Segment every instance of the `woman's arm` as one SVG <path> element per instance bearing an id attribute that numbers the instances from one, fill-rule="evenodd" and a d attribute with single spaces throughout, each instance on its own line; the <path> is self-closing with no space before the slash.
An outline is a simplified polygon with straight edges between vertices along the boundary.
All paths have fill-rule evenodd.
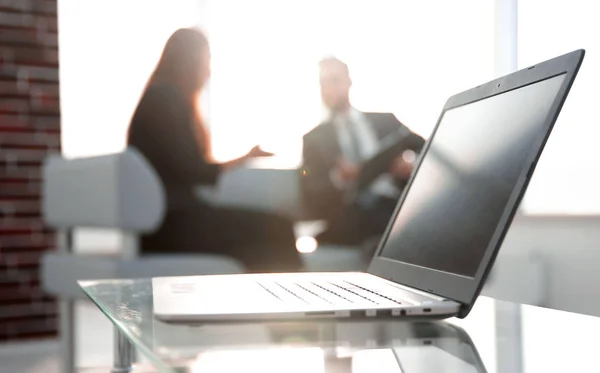
<path id="1" fill-rule="evenodd" d="M 240 157 L 220 164 L 221 170 L 229 170 L 237 167 L 241 165 L 250 159 L 260 157 L 268 157 L 273 155 L 272 153 L 264 151 L 258 146 L 253 147 L 246 155 Z"/>
<path id="2" fill-rule="evenodd" d="M 220 165 L 222 170 L 225 171 L 235 168 L 241 165 L 247 161 L 249 159 L 247 155 L 225 162 L 221 163 Z"/>
<path id="3" fill-rule="evenodd" d="M 192 124 L 193 114 L 174 88 L 166 86 L 156 86 L 149 89 L 142 100 L 134 116 L 130 133 L 129 144 L 139 149 L 148 159 L 162 177 L 168 181 L 178 184 L 215 184 L 221 172 L 237 167 L 251 158 L 268 156 L 272 155 L 256 146 L 247 154 L 238 158 L 221 164 L 213 163 L 201 155 Z"/>

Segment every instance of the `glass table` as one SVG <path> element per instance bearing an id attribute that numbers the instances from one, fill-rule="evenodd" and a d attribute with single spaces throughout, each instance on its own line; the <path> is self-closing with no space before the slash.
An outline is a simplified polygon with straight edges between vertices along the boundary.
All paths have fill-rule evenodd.
<path id="1" fill-rule="evenodd" d="M 164 323 L 153 318 L 152 282 L 148 279 L 133 280 L 109 280 L 80 282 L 83 290 L 114 325 L 116 340 L 113 372 L 146 371 L 147 366 L 132 364 L 138 354 L 152 366 L 152 371 L 165 372 L 286 372 L 353 373 L 392 372 L 396 373 L 425 372 L 511 372 L 598 371 L 597 351 L 598 347 L 597 338 L 600 334 L 600 318 L 498 301 L 484 297 L 479 298 L 472 312 L 464 319 L 410 322 L 397 320 L 317 321 L 264 323 L 222 323 L 186 325 Z"/>

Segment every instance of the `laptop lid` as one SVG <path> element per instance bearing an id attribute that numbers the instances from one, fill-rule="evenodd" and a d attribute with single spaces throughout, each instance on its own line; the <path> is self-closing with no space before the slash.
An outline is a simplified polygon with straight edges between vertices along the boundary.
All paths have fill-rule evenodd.
<path id="1" fill-rule="evenodd" d="M 578 50 L 511 74 L 450 97 L 445 105 L 435 128 L 424 148 L 411 178 L 401 197 L 369 268 L 369 272 L 392 281 L 460 302 L 462 306 L 459 318 L 467 315 L 483 285 L 516 211 L 544 146 L 584 57 L 584 50 Z"/>

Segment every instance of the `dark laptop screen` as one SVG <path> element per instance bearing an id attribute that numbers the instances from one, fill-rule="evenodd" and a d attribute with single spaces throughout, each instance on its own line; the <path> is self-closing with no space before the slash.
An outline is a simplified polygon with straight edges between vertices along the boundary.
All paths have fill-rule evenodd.
<path id="1" fill-rule="evenodd" d="M 474 277 L 520 175 L 525 167 L 535 141 L 546 131 L 540 127 L 547 125 L 545 118 L 563 82 L 564 74 L 552 78 L 446 111 L 443 116 L 436 132 L 394 222 L 380 256 L 410 264 L 469 277 Z"/>

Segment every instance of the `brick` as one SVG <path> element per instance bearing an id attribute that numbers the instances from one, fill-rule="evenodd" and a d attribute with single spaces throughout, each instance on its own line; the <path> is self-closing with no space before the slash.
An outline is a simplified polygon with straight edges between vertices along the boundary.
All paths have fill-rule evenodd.
<path id="1" fill-rule="evenodd" d="M 35 96 L 35 95 L 30 98 L 29 104 L 30 108 L 30 114 L 35 115 L 51 115 L 56 116 L 60 115 L 60 102 L 58 99 L 50 98 L 42 96 Z"/>
<path id="2" fill-rule="evenodd" d="M 46 252 L 55 250 L 56 245 L 33 245 L 29 246 L 20 247 L 12 246 L 8 246 L 2 249 L 3 255 L 15 254 L 20 255 L 24 253 L 36 253 L 45 254 Z"/>
<path id="3" fill-rule="evenodd" d="M 21 94 L 25 94 L 25 92 L 21 91 L 16 81 L 14 80 L 10 80 L 6 81 L 0 81 L 0 96 L 5 97 L 12 97 L 17 96 Z"/>
<path id="4" fill-rule="evenodd" d="M 0 271 L 8 271 L 12 270 L 15 271 L 19 271 L 24 268 L 32 269 L 34 268 L 38 268 L 41 260 L 41 258 L 44 253 L 38 252 L 26 252 L 24 253 L 10 253 L 4 254 L 0 256 Z"/>
<path id="5" fill-rule="evenodd" d="M 17 284 L 11 285 L 7 284 L 7 285 L 0 286 L 0 305 L 5 304 L 9 302 L 22 302 L 27 300 L 34 299 L 39 301 L 50 300 L 49 296 L 46 295 L 39 285 L 40 284 L 35 284 L 32 286 L 25 284 Z"/>
<path id="6" fill-rule="evenodd" d="M 58 323 L 58 317 L 54 316 L 44 317 L 38 319 L 14 321 L 10 321 L 5 323 L 0 323 L 0 341 L 10 340 L 18 338 L 23 340 L 30 339 L 36 339 L 52 337 L 56 335 Z"/>
<path id="7" fill-rule="evenodd" d="M 48 156 L 48 152 L 41 150 L 29 150 L 11 149 L 7 149 L 0 152 L 0 168 L 9 166 L 14 167 L 21 165 L 27 166 L 29 165 L 40 166 Z M 3 192 L 0 188 L 0 194 Z"/>
<path id="8" fill-rule="evenodd" d="M 57 17 L 50 15 L 40 15 L 29 13 L 19 12 L 12 11 L 8 9 L 0 9 L 0 27 L 7 28 L 31 28 L 48 31 L 57 32 L 58 28 Z"/>
<path id="9" fill-rule="evenodd" d="M 41 200 L 41 194 L 37 193 L 36 194 L 32 193 L 28 194 L 28 195 L 23 193 L 19 194 L 10 194 L 4 191 L 0 191 L 0 201 L 9 202 L 13 202 L 13 201 L 17 202 L 30 201 L 30 202 L 35 201 L 40 202 Z M 1 227 L 0 230 L 1 232 Z"/>
<path id="10" fill-rule="evenodd" d="M 49 98 L 54 98 L 58 100 L 60 92 L 59 84 L 55 83 L 32 83 L 29 88 L 32 94 L 38 95 Z"/>
<path id="11" fill-rule="evenodd" d="M 22 270 L 17 271 L 9 271 L 5 272 L 11 277 L 7 277 L 5 281 L 3 277 L 0 277 L 0 291 L 7 289 L 21 289 L 22 292 L 25 289 L 35 289 L 40 288 L 40 279 L 38 275 L 35 275 L 35 277 L 29 276 Z"/>
<path id="12" fill-rule="evenodd" d="M 37 269 L 26 268 L 15 271 L 6 271 L 0 272 L 0 285 L 10 284 L 14 284 L 29 283 L 34 282 L 39 283 L 40 279 L 39 277 L 40 275 Z"/>
<path id="13" fill-rule="evenodd" d="M 49 47 L 58 48 L 58 34 L 54 32 L 40 32 L 42 33 L 38 33 L 37 38 L 38 44 L 43 46 L 45 47 Z"/>
<path id="14" fill-rule="evenodd" d="M 17 12 L 24 13 L 37 14 L 56 15 L 57 11 L 57 2 L 52 0 L 0 0 L 0 10 L 11 12 Z"/>
<path id="15" fill-rule="evenodd" d="M 39 209 L 36 211 L 23 211 L 3 210 L 0 206 L 0 219 L 7 218 L 41 218 L 41 212 Z M 2 270 L 2 266 L 0 263 L 0 270 Z"/>
<path id="16" fill-rule="evenodd" d="M 28 98 L 22 98 L 4 99 L 0 100 L 0 115 L 13 114 L 20 115 L 48 116 L 46 115 L 57 116 L 60 114 L 60 103 L 58 99 L 50 98 L 46 98 L 46 97 L 34 95 Z"/>
<path id="17" fill-rule="evenodd" d="M 51 230 L 47 228 L 45 224 L 42 219 L 0 219 L 0 235 L 4 235 L 8 234 L 19 235 L 34 233 L 38 233 L 53 234 Z M 4 243 L 3 240 L 0 245 Z M 0 275 L 1 278 L 1 272 Z"/>
<path id="18" fill-rule="evenodd" d="M 36 0 L 33 4 L 33 12 L 37 14 L 57 15 L 57 1 L 55 0 Z"/>
<path id="19" fill-rule="evenodd" d="M 39 31 L 36 29 L 9 29 L 7 30 L 3 30 L 0 34 L 0 45 L 13 45 L 18 46 L 41 47 L 50 47 L 54 48 L 58 47 L 58 36 L 55 32 Z"/>
<path id="20" fill-rule="evenodd" d="M 42 186 L 41 182 L 34 182 L 27 180 L 29 181 L 17 182 L 0 182 L 0 201 L 6 202 L 15 201 L 32 201 L 39 200 L 42 195 Z M 4 220 L 0 219 L 0 231 L 2 228 Z"/>
<path id="21" fill-rule="evenodd" d="M 11 132 L 6 132 L 0 135 L 0 147 L 12 147 L 21 145 L 30 146 L 37 146 L 56 147 L 60 145 L 60 134 L 36 133 L 31 134 L 27 133 Z"/>
<path id="22" fill-rule="evenodd" d="M 25 12 L 31 12 L 33 5 L 32 7 L 33 0 L 0 0 L 0 10 L 16 11 Z"/>
<path id="23" fill-rule="evenodd" d="M 23 95 L 27 97 L 29 96 L 26 90 L 21 90 L 18 85 L 16 80 L 9 80 L 7 81 L 0 81 L 0 96 L 3 97 L 14 97 L 16 96 Z"/>
<path id="24" fill-rule="evenodd" d="M 0 191 L 0 200 L 3 201 L 39 201 L 42 195 L 41 190 L 31 191 L 25 188 L 13 188 L 8 187 L 4 190 Z M 6 184 L 0 183 L 0 185 L 10 185 Z M 0 223 L 0 231 L 2 226 Z"/>
<path id="25" fill-rule="evenodd" d="M 51 328 L 47 331 L 42 331 L 34 333 L 24 334 L 23 333 L 16 336 L 12 335 L 10 337 L 1 333 L 0 337 L 0 341 L 9 342 L 13 340 L 17 340 L 21 342 L 25 342 L 31 341 L 35 342 L 41 340 L 54 340 L 58 337 L 58 332 L 56 328 Z"/>
<path id="26" fill-rule="evenodd" d="M 60 146 L 51 146 L 40 144 L 25 144 L 21 145 L 4 145 L 2 146 L 3 150 L 8 150 L 6 149 L 13 150 L 11 149 L 30 150 L 46 150 L 50 151 L 59 152 L 60 150 Z"/>
<path id="27" fill-rule="evenodd" d="M 38 32 L 34 29 L 9 29 L 3 30 L 0 34 L 0 44 L 5 45 L 16 45 L 37 46 L 40 44 L 38 40 Z"/>
<path id="28" fill-rule="evenodd" d="M 56 82 L 58 82 L 59 75 L 58 68 L 53 67 L 33 66 L 29 66 L 21 65 L 17 66 L 13 65 L 0 66 L 0 79 L 11 79 L 27 81 Z"/>
<path id="29" fill-rule="evenodd" d="M 0 168 L 0 182 L 40 182 L 42 178 L 42 171 L 40 167 L 30 166 L 26 167 L 4 167 Z"/>
<path id="30" fill-rule="evenodd" d="M 16 27 L 20 27 L 25 28 L 35 27 L 35 19 L 34 15 L 25 13 L 15 12 L 8 10 L 4 9 L 0 11 L 0 26 Z"/>
<path id="31" fill-rule="evenodd" d="M 27 251 L 38 252 L 44 252 L 56 246 L 55 240 L 53 237 L 47 238 L 42 234 L 32 234 L 33 239 L 26 236 L 14 236 L 8 235 L 4 236 L 0 236 L 0 250 L 2 250 L 3 254 L 14 253 L 20 254 Z"/>
<path id="32" fill-rule="evenodd" d="M 0 128 L 27 128 L 30 121 L 28 116 L 24 115 L 6 114 L 0 114 Z"/>
<path id="33" fill-rule="evenodd" d="M 0 97 L 6 98 L 25 97 L 23 98 L 40 97 L 59 100 L 59 87 L 58 83 L 36 83 L 36 82 L 25 84 L 18 84 L 18 80 L 10 79 L 12 80 L 0 81 Z"/>
<path id="34" fill-rule="evenodd" d="M 0 183 L 0 200 L 4 201 L 17 200 L 22 201 L 26 201 L 39 200 L 42 194 L 41 190 L 40 183 L 29 183 L 25 184 L 13 183 Z M 0 223 L 0 230 L 2 230 L 2 223 Z"/>
<path id="35" fill-rule="evenodd" d="M 39 202 L 21 201 L 14 201 L 8 202 L 4 201 L 0 201 L 0 218 L 4 213 L 4 216 L 11 217 L 17 217 L 21 214 L 39 214 L 40 210 L 41 210 Z"/>
<path id="36" fill-rule="evenodd" d="M 24 46 L 0 46 L 0 61 L 4 61 L 4 64 L 24 64 L 32 66 L 44 66 L 57 67 L 59 57 L 57 49 L 51 48 L 28 47 Z"/>
<path id="37" fill-rule="evenodd" d="M 0 114 L 15 114 L 24 113 L 29 111 L 29 104 L 28 100 L 20 99 L 4 99 L 0 101 Z"/>
<path id="38" fill-rule="evenodd" d="M 56 303 L 52 301 L 44 301 L 42 302 L 10 305 L 0 306 L 0 320 L 7 321 L 7 319 L 15 320 L 43 316 L 47 317 L 50 316 L 56 316 L 58 313 L 58 308 Z"/>
<path id="39" fill-rule="evenodd" d="M 60 117 L 58 116 L 46 115 L 42 116 L 38 116 L 31 118 L 32 123 L 33 123 L 36 128 L 45 129 L 60 129 Z"/>
<path id="40" fill-rule="evenodd" d="M 0 114 L 0 134 L 8 132 L 60 132 L 60 117 L 56 115 L 31 116 L 26 114 Z"/>

